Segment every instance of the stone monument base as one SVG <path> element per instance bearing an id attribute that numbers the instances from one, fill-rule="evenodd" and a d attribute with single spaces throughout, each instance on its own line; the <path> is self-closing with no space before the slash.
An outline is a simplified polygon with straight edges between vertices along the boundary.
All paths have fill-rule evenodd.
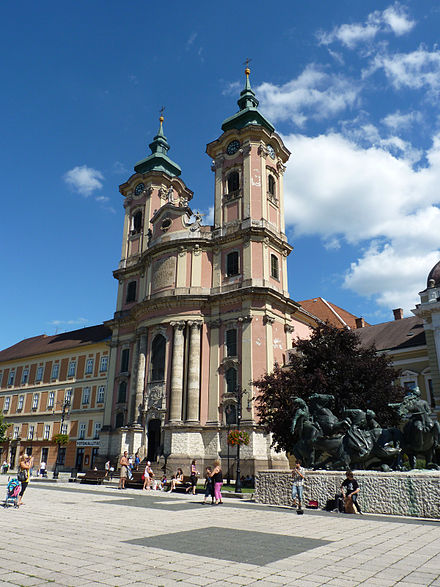
<path id="1" fill-rule="evenodd" d="M 369 513 L 421 517 L 426 518 L 440 518 L 440 471 L 416 470 L 405 473 L 400 472 L 354 471 L 355 476 L 360 486 L 359 503 L 363 512 Z M 291 471 L 265 470 L 256 473 L 255 500 L 259 503 L 292 506 L 291 490 L 292 484 Z M 324 508 L 328 499 L 332 499 L 339 491 L 340 485 L 345 478 L 345 473 L 341 471 L 306 471 L 306 479 L 304 487 L 304 508 L 310 500 L 318 500 L 320 510 Z"/>

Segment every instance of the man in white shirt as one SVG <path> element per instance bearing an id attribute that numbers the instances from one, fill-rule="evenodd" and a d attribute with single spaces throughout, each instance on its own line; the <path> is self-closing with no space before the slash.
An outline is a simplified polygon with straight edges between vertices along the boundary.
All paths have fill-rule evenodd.
<path id="1" fill-rule="evenodd" d="M 292 491 L 293 507 L 298 506 L 298 510 L 302 510 L 303 492 L 303 488 L 305 476 L 305 469 L 301 465 L 301 461 L 297 460 L 295 467 L 292 471 L 292 476 L 293 480 Z"/>

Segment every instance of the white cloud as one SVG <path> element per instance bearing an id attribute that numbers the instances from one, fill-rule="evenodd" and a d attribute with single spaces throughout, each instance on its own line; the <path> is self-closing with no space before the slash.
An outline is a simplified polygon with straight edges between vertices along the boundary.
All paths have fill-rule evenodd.
<path id="1" fill-rule="evenodd" d="M 412 89 L 420 89 L 424 88 L 437 95 L 440 89 L 440 50 L 435 50 L 431 52 L 421 46 L 415 51 L 408 53 L 397 53 L 392 55 L 384 53 L 378 53 L 375 57 L 370 67 L 362 73 L 364 77 L 369 75 L 382 68 L 386 76 L 392 85 L 397 89 L 404 87 Z"/>
<path id="2" fill-rule="evenodd" d="M 103 185 L 101 180 L 105 179 L 100 171 L 84 166 L 77 166 L 67 172 L 64 176 L 64 181 L 76 191 L 81 194 L 87 197 L 90 196 L 93 191 L 101 189 Z"/>
<path id="3" fill-rule="evenodd" d="M 88 322 L 88 320 L 84 318 L 76 318 L 78 319 L 62 320 L 53 320 L 48 323 L 55 326 L 66 325 L 75 325 L 84 324 Z"/>
<path id="4" fill-rule="evenodd" d="M 406 113 L 401 113 L 399 110 L 395 112 L 388 115 L 382 119 L 382 123 L 394 131 L 400 131 L 409 129 L 414 123 L 421 123 L 423 118 L 421 113 L 418 111 L 413 111 Z"/>
<path id="5" fill-rule="evenodd" d="M 293 135 L 285 137 L 286 146 L 295 153 L 285 177 L 286 221 L 294 227 L 296 235 L 319 235 L 327 248 L 335 248 L 343 241 L 365 248 L 356 262 L 352 263 L 344 279 L 344 286 L 361 295 L 374 296 L 381 306 L 411 308 L 417 301 L 417 292 L 425 286 L 427 273 L 439 258 L 440 236 L 438 229 L 440 222 L 440 194 L 438 187 L 440 180 L 440 137 L 434 137 L 431 148 L 425 153 L 427 162 L 426 167 L 414 169 L 410 160 L 389 152 L 384 145 L 364 147 L 342 135 L 335 133 L 316 137 Z M 375 135 L 374 127 L 367 130 L 371 136 Z"/>
<path id="6" fill-rule="evenodd" d="M 257 94 L 261 100 L 261 109 L 273 123 L 282 120 L 292 120 L 297 126 L 303 126 L 308 118 L 321 119 L 334 116 L 344 110 L 353 106 L 356 102 L 361 88 L 359 84 L 354 85 L 351 81 L 344 77 L 336 74 L 326 72 L 314 64 L 309 64 L 297 78 L 280 86 L 265 82 L 256 89 Z"/>
<path id="7" fill-rule="evenodd" d="M 334 28 L 331 32 L 320 31 L 317 36 L 321 45 L 328 45 L 335 42 L 339 42 L 346 47 L 350 49 L 354 48 L 359 44 L 372 41 L 380 33 L 394 33 L 397 37 L 407 33 L 415 26 L 415 21 L 411 20 L 408 16 L 406 7 L 397 2 L 383 11 L 374 11 L 367 16 L 365 23 L 359 23 L 343 24 Z"/>
<path id="8" fill-rule="evenodd" d="M 212 225 L 214 222 L 214 207 L 209 207 L 208 211 L 206 214 L 205 220 L 205 224 L 210 225 Z"/>

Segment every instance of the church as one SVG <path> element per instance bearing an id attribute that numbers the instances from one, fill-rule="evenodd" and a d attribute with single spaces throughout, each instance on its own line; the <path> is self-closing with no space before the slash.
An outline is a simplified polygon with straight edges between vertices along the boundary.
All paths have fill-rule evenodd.
<path id="1" fill-rule="evenodd" d="M 162 457 L 172 466 L 187 466 L 192 459 L 211 461 L 227 453 L 227 433 L 240 416 L 240 427 L 249 434 L 250 443 L 242 448 L 243 471 L 250 474 L 257 468 L 283 466 L 286 458 L 270 449 L 271 438 L 258 427 L 252 382 L 273 369 L 274 362 L 283 363 L 294 337 L 306 337 L 317 319 L 289 297 L 287 278 L 287 258 L 292 249 L 286 238 L 284 217 L 283 176 L 290 153 L 272 125 L 258 110 L 258 101 L 249 81 L 250 69 L 245 69 L 245 86 L 238 99 L 239 111 L 222 122 L 220 136 L 206 146 L 206 152 L 212 161 L 214 204 L 214 225 L 205 227 L 199 214 L 194 215 L 191 209 L 193 194 L 181 178 L 181 168 L 167 155 L 170 147 L 164 133 L 162 115 L 158 132 L 150 144 L 151 154 L 134 165 L 134 174 L 119 188 L 124 200 L 125 214 L 121 260 L 113 275 L 118 281 L 117 307 L 113 318 L 104 324 L 112 330 L 108 381 L 109 391 L 100 438 L 102 453 L 116 456 L 126 450 L 152 460 Z"/>

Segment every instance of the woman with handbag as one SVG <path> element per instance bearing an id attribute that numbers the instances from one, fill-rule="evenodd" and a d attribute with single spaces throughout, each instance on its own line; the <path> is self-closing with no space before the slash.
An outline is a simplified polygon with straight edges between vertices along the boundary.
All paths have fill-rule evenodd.
<path id="1" fill-rule="evenodd" d="M 21 491 L 20 491 L 17 504 L 18 506 L 23 505 L 22 498 L 27 487 L 29 483 L 30 474 L 30 470 L 33 464 L 33 458 L 25 454 L 21 454 L 19 461 L 19 466 L 18 473 L 17 477 L 21 484 Z"/>

